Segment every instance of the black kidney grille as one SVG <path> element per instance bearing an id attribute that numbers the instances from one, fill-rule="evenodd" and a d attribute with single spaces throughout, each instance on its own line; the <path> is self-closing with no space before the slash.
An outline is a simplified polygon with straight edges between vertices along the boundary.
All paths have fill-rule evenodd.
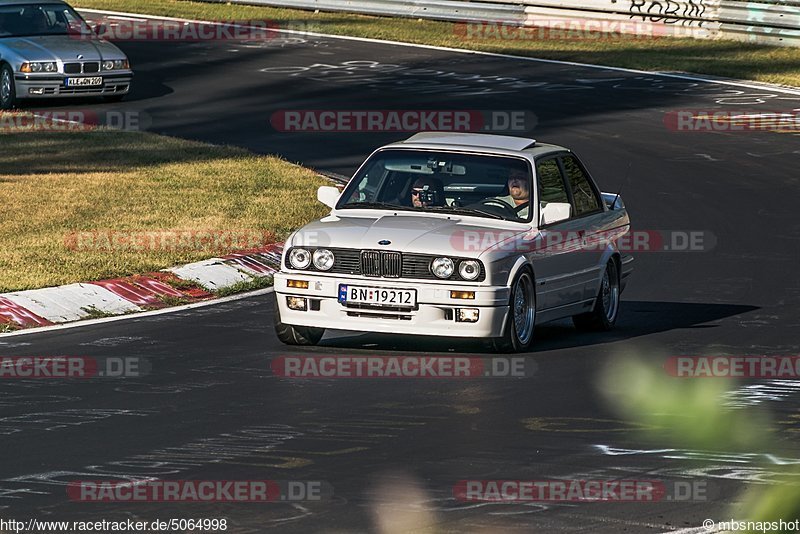
<path id="1" fill-rule="evenodd" d="M 361 251 L 361 271 L 364 276 L 382 276 L 381 251 Z"/>
<path id="2" fill-rule="evenodd" d="M 65 74 L 95 73 L 98 73 L 100 70 L 100 62 L 86 62 L 82 63 L 78 62 L 72 62 L 70 63 L 64 63 L 64 70 Z"/>
<path id="3" fill-rule="evenodd" d="M 381 274 L 385 277 L 394 277 L 396 278 L 401 276 L 402 268 L 402 262 L 401 253 L 397 252 L 381 252 Z"/>

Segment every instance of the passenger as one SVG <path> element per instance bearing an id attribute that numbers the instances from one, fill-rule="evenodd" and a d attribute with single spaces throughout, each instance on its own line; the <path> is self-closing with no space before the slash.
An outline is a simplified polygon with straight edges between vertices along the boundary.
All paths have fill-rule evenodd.
<path id="1" fill-rule="evenodd" d="M 444 206 L 444 193 L 442 183 L 439 179 L 432 177 L 425 176 L 419 178 L 414 182 L 410 191 L 410 203 L 414 207 Z"/>

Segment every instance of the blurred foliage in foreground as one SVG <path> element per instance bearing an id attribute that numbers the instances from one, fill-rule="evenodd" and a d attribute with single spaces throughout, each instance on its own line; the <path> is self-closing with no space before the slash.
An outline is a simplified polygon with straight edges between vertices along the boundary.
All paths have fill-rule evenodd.
<path id="1" fill-rule="evenodd" d="M 629 420 L 641 424 L 642 432 L 678 447 L 703 450 L 758 453 L 761 459 L 767 454 L 776 432 L 768 412 L 762 408 L 731 408 L 725 406 L 725 395 L 738 383 L 724 378 L 675 378 L 653 361 L 664 362 L 666 357 L 659 359 L 651 354 L 647 359 L 630 354 L 614 359 L 599 378 L 599 388 L 612 407 Z M 772 485 L 752 485 L 732 507 L 727 518 L 754 522 L 791 521 L 800 518 L 800 470 L 797 465 L 785 466 L 781 483 Z"/>

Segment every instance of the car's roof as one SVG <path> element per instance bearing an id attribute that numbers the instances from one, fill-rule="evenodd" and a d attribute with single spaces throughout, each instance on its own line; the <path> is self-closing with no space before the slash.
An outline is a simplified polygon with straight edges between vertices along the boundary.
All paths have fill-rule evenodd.
<path id="1" fill-rule="evenodd" d="M 484 152 L 506 155 L 510 153 L 526 153 L 534 157 L 549 153 L 569 150 L 561 146 L 538 142 L 531 138 L 487 134 L 452 132 L 420 132 L 403 141 L 388 145 L 388 147 L 439 149 L 443 148 L 459 150 L 477 150 Z"/>

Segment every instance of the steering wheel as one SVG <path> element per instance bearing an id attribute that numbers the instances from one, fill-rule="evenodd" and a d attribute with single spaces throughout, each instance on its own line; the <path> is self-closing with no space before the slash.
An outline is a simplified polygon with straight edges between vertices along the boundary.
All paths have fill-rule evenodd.
<path id="1" fill-rule="evenodd" d="M 494 208 L 499 208 L 503 212 L 503 216 L 507 218 L 518 219 L 520 212 L 529 206 L 529 203 L 527 202 L 519 206 L 511 206 L 502 200 L 494 198 L 489 198 L 481 201 L 477 204 Z"/>

